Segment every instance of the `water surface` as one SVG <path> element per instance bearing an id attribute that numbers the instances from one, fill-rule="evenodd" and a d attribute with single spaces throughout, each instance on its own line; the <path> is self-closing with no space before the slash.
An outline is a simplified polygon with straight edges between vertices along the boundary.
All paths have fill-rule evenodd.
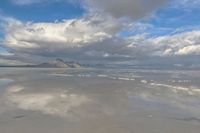
<path id="1" fill-rule="evenodd" d="M 186 71 L 130 70 L 123 70 L 115 69 L 111 70 L 93 69 L 35 69 L 29 68 L 25 69 L 19 68 L 0 68 L 0 75 L 0 131 L 4 133 L 56 133 L 54 132 L 65 133 L 67 132 L 72 133 L 199 133 L 200 129 L 200 71 Z"/>

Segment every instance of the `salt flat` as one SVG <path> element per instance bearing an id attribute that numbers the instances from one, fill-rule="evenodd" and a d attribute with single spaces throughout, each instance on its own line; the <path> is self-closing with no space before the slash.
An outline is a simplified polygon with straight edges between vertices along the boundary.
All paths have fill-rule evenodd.
<path id="1" fill-rule="evenodd" d="M 160 71 L 152 70 L 140 70 L 118 69 L 109 70 L 97 69 L 43 69 L 21 68 L 0 68 L 0 132 L 5 133 L 56 133 L 54 132 L 64 133 L 68 132 L 71 133 L 199 133 L 200 129 L 200 71 L 170 71 L 164 70 Z"/>

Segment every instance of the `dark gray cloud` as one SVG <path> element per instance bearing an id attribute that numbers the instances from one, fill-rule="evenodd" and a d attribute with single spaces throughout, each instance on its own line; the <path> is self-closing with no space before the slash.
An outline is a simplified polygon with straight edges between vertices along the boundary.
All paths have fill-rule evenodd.
<path id="1" fill-rule="evenodd" d="M 170 0 L 50 0 L 52 1 L 46 0 L 11 0 L 14 4 L 21 5 L 26 5 L 43 3 L 52 2 L 65 2 L 77 4 L 84 7 L 88 11 L 93 11 L 91 12 L 98 11 L 103 11 L 110 14 L 111 15 L 118 18 L 125 17 L 130 17 L 134 19 L 139 19 L 151 14 L 154 11 L 161 6 L 166 2 Z"/>
<path id="2" fill-rule="evenodd" d="M 130 17 L 134 19 L 139 19 L 144 17 L 147 15 L 149 15 L 158 8 L 164 4 L 167 0 L 85 0 L 90 2 L 88 2 L 93 8 L 94 6 L 96 11 L 96 7 L 100 10 L 102 10 L 106 12 L 111 14 L 113 16 L 118 18 L 125 17 Z"/>

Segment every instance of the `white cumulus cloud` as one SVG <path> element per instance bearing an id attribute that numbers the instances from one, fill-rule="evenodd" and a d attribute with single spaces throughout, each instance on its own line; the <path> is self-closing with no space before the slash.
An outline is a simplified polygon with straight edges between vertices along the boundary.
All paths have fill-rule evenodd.
<path id="1" fill-rule="evenodd" d="M 199 55 L 200 41 L 200 31 L 196 30 L 198 31 L 195 31 L 185 32 L 173 35 L 169 35 L 152 38 L 150 37 L 149 39 L 145 34 L 143 35 L 133 36 L 128 38 L 128 42 L 130 43 L 127 47 L 131 48 L 130 47 L 132 46 L 137 49 L 142 51 L 146 54 L 148 54 L 152 56 L 173 56 L 192 55 Z"/>
<path id="2" fill-rule="evenodd" d="M 67 20 L 61 22 L 49 23 L 32 23 L 30 22 L 24 23 L 18 20 L 14 21 L 15 20 L 9 21 L 5 25 L 5 38 L 3 44 L 12 51 L 16 52 L 31 51 L 45 50 L 49 52 L 57 52 L 60 50 L 64 50 L 70 48 L 78 48 L 101 42 L 107 39 L 114 37 L 117 33 L 123 26 L 119 21 L 117 21 L 111 17 L 106 16 L 94 15 L 91 16 L 87 16 L 83 18 Z"/>

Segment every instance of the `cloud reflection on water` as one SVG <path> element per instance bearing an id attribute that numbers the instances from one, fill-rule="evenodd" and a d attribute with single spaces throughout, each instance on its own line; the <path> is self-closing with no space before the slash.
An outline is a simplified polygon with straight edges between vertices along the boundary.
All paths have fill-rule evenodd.
<path id="1" fill-rule="evenodd" d="M 36 111 L 40 117 L 48 116 L 55 118 L 61 118 L 65 121 L 75 123 L 76 126 L 80 126 L 77 132 L 88 132 L 97 130 L 97 133 L 106 132 L 120 133 L 125 132 L 129 133 L 135 130 L 140 131 L 142 130 L 131 124 L 134 123 L 136 126 L 139 121 L 140 122 L 145 125 L 151 125 L 152 121 L 158 124 L 162 124 L 158 121 L 165 121 L 169 127 L 178 126 L 183 126 L 179 121 L 191 123 L 195 122 L 198 126 L 198 121 L 184 121 L 185 119 L 192 118 L 195 120 L 199 119 L 200 115 L 199 111 L 200 107 L 199 105 L 200 95 L 198 88 L 193 88 L 189 85 L 184 87 L 179 84 L 181 83 L 170 83 L 163 77 L 163 81 L 157 80 L 152 75 L 150 80 L 149 78 L 149 74 L 144 75 L 136 73 L 134 75 L 135 80 L 122 80 L 124 79 L 133 78 L 132 74 L 118 72 L 114 73 L 110 72 L 108 73 L 98 72 L 87 70 L 71 70 L 60 72 L 51 70 L 43 72 L 36 70 L 25 72 L 20 72 L 20 81 L 16 78 L 19 73 L 13 75 L 16 80 L 11 84 L 7 86 L 3 95 L 1 98 L 3 102 L 3 106 L 8 110 L 16 112 L 31 112 L 24 115 L 23 113 L 17 114 L 14 118 L 21 116 L 19 119 L 24 119 L 33 115 Z M 63 74 L 72 74 L 75 76 L 59 76 Z M 179 130 L 180 132 L 186 130 L 184 128 Z M 86 74 L 90 76 L 77 76 Z M 191 82 L 187 82 L 183 84 L 191 84 Z M 99 76 L 98 76 L 99 74 L 108 76 Z M 118 78 L 108 78 L 112 76 Z M 171 129 L 177 133 L 179 131 Z M 183 127 L 187 127 L 186 123 Z M 161 127 L 158 131 L 162 131 Z M 37 118 L 36 116 L 31 119 Z M 74 128 L 72 131 L 75 132 Z"/>

